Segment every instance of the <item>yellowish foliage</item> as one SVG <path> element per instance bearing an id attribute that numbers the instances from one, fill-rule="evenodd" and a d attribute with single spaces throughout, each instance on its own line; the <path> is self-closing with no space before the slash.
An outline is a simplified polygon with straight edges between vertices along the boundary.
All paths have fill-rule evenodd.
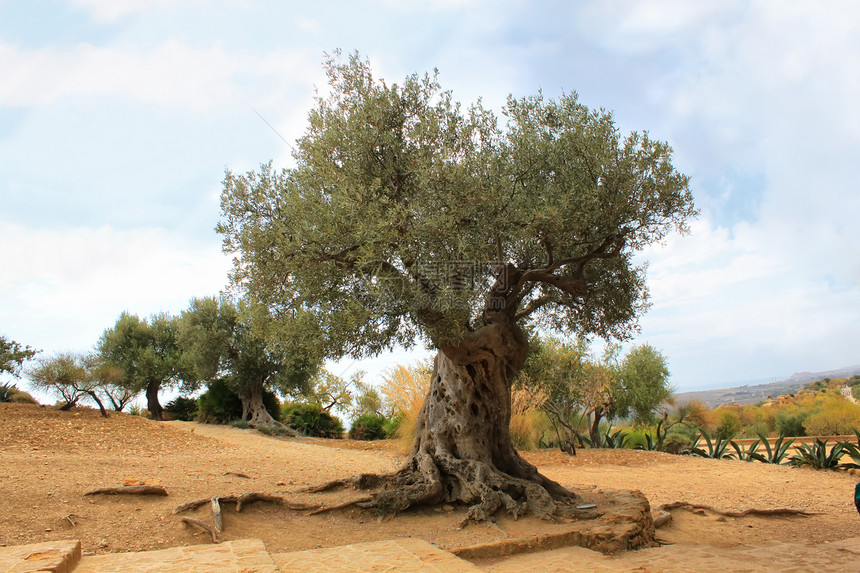
<path id="1" fill-rule="evenodd" d="M 546 426 L 546 420 L 541 408 L 547 399 L 546 393 L 541 389 L 535 390 L 529 388 L 526 384 L 515 387 L 512 393 L 510 432 L 514 445 L 521 450 L 531 450 L 537 447 Z"/>
<path id="2" fill-rule="evenodd" d="M 402 421 L 397 432 L 397 436 L 404 451 L 408 451 L 411 446 L 415 436 L 415 426 L 421 408 L 429 392 L 431 377 L 431 371 L 425 363 L 410 367 L 399 365 L 386 373 L 383 377 L 383 384 L 380 390 L 390 404 L 394 407 L 396 414 L 402 416 Z"/>

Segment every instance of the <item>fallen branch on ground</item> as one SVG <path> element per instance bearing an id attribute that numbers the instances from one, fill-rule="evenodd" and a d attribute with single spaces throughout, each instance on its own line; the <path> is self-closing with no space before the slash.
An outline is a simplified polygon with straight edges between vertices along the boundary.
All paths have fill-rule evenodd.
<path id="1" fill-rule="evenodd" d="M 137 486 L 127 486 L 103 488 L 90 491 L 85 493 L 84 496 L 102 494 L 122 494 L 145 495 L 154 495 L 167 496 L 168 494 L 165 488 L 161 486 L 135 485 Z"/>
<path id="2" fill-rule="evenodd" d="M 181 520 L 185 523 L 202 529 L 210 533 L 213 543 L 219 543 L 219 541 L 216 530 L 207 524 L 198 519 L 193 518 L 189 517 L 182 517 Z"/>
<path id="3" fill-rule="evenodd" d="M 227 475 L 231 475 L 236 476 L 242 478 L 251 479 L 251 476 L 241 472 L 229 471 L 228 471 L 224 473 L 225 477 Z"/>

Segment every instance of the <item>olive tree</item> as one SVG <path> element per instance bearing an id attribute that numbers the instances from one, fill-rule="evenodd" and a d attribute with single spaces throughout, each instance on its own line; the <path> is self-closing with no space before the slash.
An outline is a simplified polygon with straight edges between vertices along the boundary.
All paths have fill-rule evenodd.
<path id="1" fill-rule="evenodd" d="M 124 372 L 121 383 L 133 393 L 144 391 L 147 401 L 147 407 L 153 420 L 162 420 L 162 407 L 158 398 L 159 391 L 165 386 L 174 386 L 180 384 L 187 376 L 176 339 L 176 318 L 165 314 L 154 315 L 148 319 L 141 319 L 135 315 L 123 312 L 113 327 L 108 329 L 101 336 L 97 346 L 98 361 L 120 368 Z"/>
<path id="2" fill-rule="evenodd" d="M 288 394 L 306 390 L 310 379 L 318 369 L 321 360 L 305 349 L 296 347 L 290 350 L 266 338 L 262 332 L 252 326 L 251 321 L 234 302 L 227 298 L 208 297 L 193 299 L 180 318 L 178 330 L 178 343 L 182 350 L 184 363 L 190 368 L 197 380 L 210 381 L 221 379 L 237 394 L 242 404 L 242 419 L 254 425 L 276 423 L 264 405 L 263 396 L 266 389 Z"/>
<path id="3" fill-rule="evenodd" d="M 218 229 L 235 261 L 231 279 L 256 303 L 268 309 L 275 322 L 310 312 L 324 333 L 327 356 L 364 356 L 419 339 L 437 350 L 431 388 L 418 419 L 415 440 L 405 465 L 374 498 L 376 505 L 396 512 L 416 504 L 467 503 L 471 520 L 485 520 L 503 506 L 512 513 L 555 514 L 575 495 L 540 473 L 517 453 L 509 435 L 512 383 L 527 357 L 528 341 L 522 327 L 529 323 L 585 335 L 625 338 L 635 329 L 637 316 L 648 306 L 644 267 L 633 261 L 634 253 L 684 226 L 694 212 L 688 178 L 674 169 L 670 146 L 643 133 L 620 134 L 609 111 L 586 108 L 572 92 L 553 100 L 540 95 L 507 99 L 502 122 L 479 103 L 464 109 L 439 84 L 435 75 L 411 75 L 398 85 L 375 78 L 368 63 L 355 54 L 344 61 L 335 55 L 326 64 L 330 87 L 309 114 L 307 131 L 297 142 L 294 167 L 275 171 L 270 163 L 248 174 L 226 173 Z"/>

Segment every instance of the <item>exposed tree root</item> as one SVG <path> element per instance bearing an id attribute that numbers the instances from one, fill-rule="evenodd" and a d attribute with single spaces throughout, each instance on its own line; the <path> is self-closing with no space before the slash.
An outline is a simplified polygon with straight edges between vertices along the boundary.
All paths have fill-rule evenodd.
<path id="1" fill-rule="evenodd" d="M 223 531 L 223 523 L 220 504 L 218 497 L 211 497 L 211 507 L 213 515 L 213 520 L 215 525 L 215 529 L 219 532 Z"/>
<path id="2" fill-rule="evenodd" d="M 786 508 L 762 509 L 752 508 L 741 511 L 723 511 L 708 505 L 694 504 L 686 502 L 680 501 L 660 505 L 655 511 L 656 516 L 654 520 L 655 529 L 666 525 L 672 521 L 672 517 L 670 511 L 674 509 L 683 509 L 689 511 L 708 511 L 724 517 L 740 518 L 752 515 L 756 516 L 775 517 L 789 517 L 794 516 L 807 517 L 821 514 L 817 512 L 808 512 L 801 510 Z"/>
<path id="3" fill-rule="evenodd" d="M 345 502 L 329 506 L 324 506 L 310 512 L 309 515 L 314 515 L 346 508 L 354 505 L 362 507 L 363 506 L 368 507 L 364 504 L 372 503 L 373 496 L 364 496 L 362 497 Z"/>
<path id="4" fill-rule="evenodd" d="M 488 464 L 471 460 L 460 460 L 449 456 L 444 463 L 439 463 L 439 453 L 435 458 L 419 452 L 415 469 L 407 467 L 394 474 L 379 475 L 365 474 L 352 478 L 335 480 L 301 490 L 307 493 L 318 493 L 341 488 L 360 490 L 377 490 L 371 496 L 357 498 L 341 504 L 319 508 L 313 514 L 340 509 L 354 505 L 377 510 L 386 518 L 415 506 L 446 504 L 468 505 L 469 509 L 461 527 L 470 522 L 491 522 L 493 515 L 503 509 L 516 519 L 527 514 L 554 521 L 566 521 L 595 518 L 603 514 L 592 510 L 582 510 L 575 508 L 577 496 L 552 482 L 554 496 L 543 484 L 505 474 Z"/>
<path id="5" fill-rule="evenodd" d="M 306 511 L 319 509 L 320 506 L 316 504 L 304 504 L 292 502 L 282 497 L 267 494 L 259 492 L 251 492 L 240 495 L 217 496 L 189 502 L 183 504 L 174 509 L 174 515 L 187 511 L 209 504 L 213 505 L 216 499 L 220 507 L 220 503 L 232 503 L 236 504 L 236 511 L 240 513 L 244 505 L 258 501 L 282 505 L 290 509 L 298 511 Z"/>
<path id="6" fill-rule="evenodd" d="M 230 475 L 236 476 L 238 477 L 247 479 L 251 479 L 251 476 L 241 472 L 232 471 L 228 471 L 224 473 L 225 476 Z"/>
<path id="7" fill-rule="evenodd" d="M 143 495 L 154 495 L 167 496 L 168 494 L 165 488 L 161 486 L 137 485 L 133 486 L 127 486 L 103 488 L 90 491 L 85 493 L 83 496 L 103 494 L 120 494 Z"/>
<path id="8" fill-rule="evenodd" d="M 220 541 L 217 534 L 216 529 L 212 527 L 200 520 L 195 518 L 185 516 L 180 519 L 185 523 L 197 527 L 206 531 L 210 534 L 212 539 L 213 543 L 219 543 Z"/>

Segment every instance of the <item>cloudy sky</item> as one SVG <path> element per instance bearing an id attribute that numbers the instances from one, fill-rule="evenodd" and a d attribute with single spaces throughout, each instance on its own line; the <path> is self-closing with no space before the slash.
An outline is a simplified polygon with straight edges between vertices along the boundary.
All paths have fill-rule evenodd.
<path id="1" fill-rule="evenodd" d="M 379 75 L 394 83 L 410 73 L 439 69 L 442 85 L 465 103 L 480 97 L 497 110 L 507 95 L 577 91 L 586 105 L 612 109 L 622 130 L 645 130 L 674 146 L 677 167 L 689 175 L 701 214 L 689 236 L 674 238 L 642 255 L 650 262 L 651 311 L 643 318 L 640 342 L 649 342 L 668 356 L 674 384 L 681 389 L 722 386 L 860 364 L 860 3 L 853 2 L 609 0 L 600 1 L 418 0 L 287 2 L 241 0 L 0 0 L 0 333 L 45 351 L 88 350 L 124 309 L 140 315 L 182 311 L 191 297 L 214 294 L 224 287 L 229 266 L 213 228 L 218 219 L 220 183 L 226 169 L 245 171 L 271 159 L 279 166 L 290 166 L 290 143 L 302 134 L 316 86 L 323 86 L 322 53 L 338 48 L 367 55 Z M 341 362 L 338 373 L 361 367 L 374 373 L 400 356 L 362 364 Z"/>

